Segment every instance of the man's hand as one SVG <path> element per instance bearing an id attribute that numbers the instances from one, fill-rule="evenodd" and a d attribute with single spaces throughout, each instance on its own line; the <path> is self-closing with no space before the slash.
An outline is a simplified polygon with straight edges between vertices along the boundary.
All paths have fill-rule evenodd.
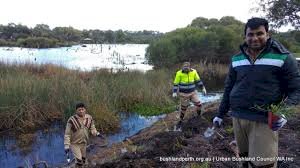
<path id="1" fill-rule="evenodd" d="M 221 126 L 221 124 L 223 120 L 223 119 L 218 117 L 214 117 L 213 121 L 213 125 L 215 125 L 215 124 L 219 126 Z"/>
<path id="2" fill-rule="evenodd" d="M 104 136 L 98 132 L 96 134 L 97 137 L 104 138 Z"/>
<path id="3" fill-rule="evenodd" d="M 173 98 L 176 98 L 177 97 L 177 93 L 175 91 L 172 95 Z"/>
<path id="4" fill-rule="evenodd" d="M 275 131 L 276 131 L 283 127 L 287 122 L 287 121 L 286 117 L 282 114 L 278 120 L 272 121 L 272 130 Z"/>
<path id="5" fill-rule="evenodd" d="M 65 154 L 68 154 L 70 150 L 69 148 L 65 148 Z"/>
<path id="6" fill-rule="evenodd" d="M 205 96 L 207 93 L 206 89 L 203 85 L 202 91 Z"/>

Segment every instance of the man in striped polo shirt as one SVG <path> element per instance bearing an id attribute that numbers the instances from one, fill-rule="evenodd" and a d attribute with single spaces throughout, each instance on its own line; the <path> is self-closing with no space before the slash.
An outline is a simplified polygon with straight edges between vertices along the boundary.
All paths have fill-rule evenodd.
<path id="1" fill-rule="evenodd" d="M 245 43 L 240 48 L 240 52 L 233 56 L 228 75 L 226 79 L 224 93 L 219 109 L 218 115 L 213 119 L 213 123 L 217 123 L 220 125 L 226 113 L 230 110 L 230 114 L 233 119 L 233 125 L 235 137 L 241 157 L 258 158 L 264 158 L 262 159 L 241 163 L 243 167 L 253 167 L 266 168 L 277 167 L 277 162 L 276 158 L 278 155 L 278 129 L 284 126 L 287 121 L 284 115 L 278 117 L 279 119 L 271 121 L 271 129 L 268 125 L 268 112 L 254 107 L 268 107 L 272 104 L 278 104 L 283 101 L 286 106 L 293 106 L 298 104 L 300 100 L 300 76 L 296 60 L 288 50 L 278 42 L 270 38 L 268 30 L 268 21 L 262 18 L 250 18 L 246 24 L 244 29 L 245 37 Z"/>
<path id="2" fill-rule="evenodd" d="M 65 131 L 64 140 L 65 150 L 66 154 L 69 152 L 70 148 L 75 158 L 76 167 L 82 167 L 85 163 L 86 165 L 86 149 L 89 138 L 89 133 L 90 133 L 95 136 L 101 136 L 99 132 L 96 130 L 93 119 L 92 118 L 89 114 L 86 114 L 86 108 L 84 104 L 82 103 L 77 103 L 75 109 L 76 107 L 76 114 L 72 116 L 68 119 Z"/>

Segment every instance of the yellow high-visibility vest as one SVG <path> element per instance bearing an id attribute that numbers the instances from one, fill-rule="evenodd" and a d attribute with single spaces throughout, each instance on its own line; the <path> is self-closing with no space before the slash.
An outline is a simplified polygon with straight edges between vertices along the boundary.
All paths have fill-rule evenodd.
<path id="1" fill-rule="evenodd" d="M 173 92 L 177 92 L 179 88 L 179 92 L 188 93 L 193 92 L 196 88 L 196 86 L 198 86 L 202 87 L 203 85 L 203 83 L 200 78 L 196 70 L 192 69 L 188 72 L 184 72 L 181 70 L 177 71 L 176 76 L 173 83 L 174 84 L 173 91 Z"/>

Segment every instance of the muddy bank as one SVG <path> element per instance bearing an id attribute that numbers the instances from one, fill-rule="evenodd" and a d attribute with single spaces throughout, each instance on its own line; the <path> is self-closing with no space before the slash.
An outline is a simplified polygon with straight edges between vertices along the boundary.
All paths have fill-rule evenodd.
<path id="1" fill-rule="evenodd" d="M 104 148 L 100 146 L 105 142 L 97 140 L 93 142 L 94 146 L 89 155 L 90 160 L 89 167 L 148 167 L 165 167 L 169 168 L 180 167 L 238 167 L 238 162 L 230 160 L 226 160 L 226 158 L 231 158 L 236 156 L 236 148 L 229 143 L 234 140 L 232 125 L 230 117 L 224 119 L 225 126 L 217 130 L 218 133 L 210 140 L 204 138 L 203 134 L 207 127 L 211 127 L 211 120 L 217 111 L 218 103 L 206 104 L 205 111 L 202 116 L 198 116 L 189 109 L 183 124 L 182 132 L 177 132 L 171 131 L 179 118 L 179 114 L 175 112 L 167 115 L 165 118 L 159 121 L 152 126 L 141 131 L 137 134 L 120 143 Z M 300 167 L 300 135 L 300 128 L 299 124 L 300 118 L 299 114 L 294 118 L 289 120 L 288 124 L 280 132 L 279 156 L 292 158 L 294 160 L 283 163 L 282 166 L 289 165 L 289 167 Z M 167 161 L 172 159 L 186 159 L 186 161 Z M 220 161 L 220 159 L 225 159 L 225 161 Z"/>

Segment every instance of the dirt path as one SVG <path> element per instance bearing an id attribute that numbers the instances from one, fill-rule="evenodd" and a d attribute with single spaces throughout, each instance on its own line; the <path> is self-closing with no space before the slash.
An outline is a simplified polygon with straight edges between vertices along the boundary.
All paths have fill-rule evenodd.
<path id="1" fill-rule="evenodd" d="M 183 127 L 182 132 L 178 132 L 170 131 L 177 122 L 179 114 L 175 112 L 167 115 L 165 118 L 159 121 L 152 126 L 141 131 L 137 134 L 120 143 L 116 144 L 111 147 L 104 148 L 98 147 L 104 142 L 95 142 L 95 147 L 90 153 L 90 167 L 105 167 L 109 168 L 114 167 L 132 167 L 136 168 L 159 167 L 173 168 L 180 167 L 200 167 L 204 168 L 209 167 L 238 167 L 238 162 L 232 161 L 232 157 L 236 157 L 235 148 L 230 143 L 234 139 L 232 125 L 230 117 L 224 118 L 224 123 L 225 127 L 219 129 L 217 134 L 210 140 L 204 138 L 203 134 L 207 127 L 211 126 L 211 120 L 217 111 L 218 103 L 206 104 L 205 108 L 205 112 L 201 117 L 190 111 L 187 113 Z M 291 167 L 300 167 L 300 119 L 300 114 L 298 116 L 290 120 L 287 125 L 280 131 L 279 156 L 288 157 L 294 160 L 286 163 Z M 172 159 L 185 159 L 189 161 L 166 161 Z"/>

